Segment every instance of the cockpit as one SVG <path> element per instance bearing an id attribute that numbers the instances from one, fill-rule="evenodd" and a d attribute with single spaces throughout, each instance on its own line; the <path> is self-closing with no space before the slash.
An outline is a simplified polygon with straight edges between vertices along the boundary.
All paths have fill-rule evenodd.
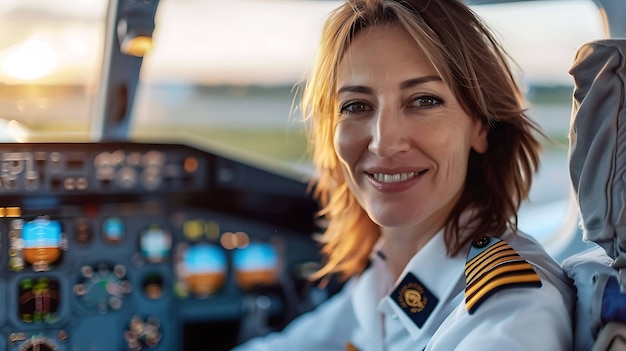
<path id="1" fill-rule="evenodd" d="M 313 176 L 305 138 L 306 124 L 301 121 L 294 103 L 313 57 L 324 16 L 336 6 L 337 1 L 203 0 L 9 0 L 0 4 L 0 301 L 0 351 L 77 350 L 228 350 L 245 339 L 282 328 L 288 321 L 320 304 L 340 288 L 339 282 L 312 282 L 309 277 L 320 267 L 318 205 L 310 196 Z M 520 214 L 520 228 L 538 239 L 558 261 L 589 246 L 582 241 L 567 174 L 567 142 L 573 82 L 567 71 L 580 44 L 607 36 L 607 18 L 626 11 L 623 2 L 581 1 L 470 1 L 479 15 L 492 23 L 519 67 L 519 79 L 526 88 L 530 114 L 551 135 L 531 198 Z"/>

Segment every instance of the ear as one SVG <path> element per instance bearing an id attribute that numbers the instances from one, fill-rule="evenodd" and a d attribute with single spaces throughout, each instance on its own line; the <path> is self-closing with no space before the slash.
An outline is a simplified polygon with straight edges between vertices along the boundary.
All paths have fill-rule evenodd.
<path id="1" fill-rule="evenodd" d="M 474 130 L 473 137 L 471 145 L 473 150 L 479 154 L 482 154 L 486 152 L 488 148 L 488 140 L 487 138 L 489 130 L 489 125 L 479 120 L 475 120 L 473 126 Z"/>

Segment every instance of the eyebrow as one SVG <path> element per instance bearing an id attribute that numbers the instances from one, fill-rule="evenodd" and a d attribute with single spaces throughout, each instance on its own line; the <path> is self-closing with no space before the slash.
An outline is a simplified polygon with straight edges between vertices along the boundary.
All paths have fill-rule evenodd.
<path id="1" fill-rule="evenodd" d="M 401 89 L 405 89 L 409 88 L 422 84 L 433 81 L 440 81 L 441 83 L 442 79 L 438 76 L 423 76 L 425 77 L 421 77 L 408 80 L 401 83 L 400 86 Z"/>
<path id="2" fill-rule="evenodd" d="M 443 81 L 439 76 L 431 75 L 432 76 L 427 76 L 415 78 L 404 81 L 400 83 L 400 89 L 406 89 L 429 82 L 434 81 Z M 373 94 L 373 89 L 366 86 L 352 85 L 348 86 L 343 86 L 338 90 L 338 94 L 346 92 L 351 92 L 369 94 Z"/>

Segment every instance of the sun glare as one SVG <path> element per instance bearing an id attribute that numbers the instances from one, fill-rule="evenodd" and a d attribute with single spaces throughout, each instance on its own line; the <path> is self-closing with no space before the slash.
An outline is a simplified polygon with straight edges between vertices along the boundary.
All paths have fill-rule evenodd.
<path id="1" fill-rule="evenodd" d="M 59 63 L 59 57 L 48 41 L 40 39 L 30 38 L 25 41 L 18 44 L 8 49 L 4 54 L 0 62 L 0 68 L 6 75 L 26 81 L 30 81 L 44 77 L 55 71 L 58 67 Z"/>

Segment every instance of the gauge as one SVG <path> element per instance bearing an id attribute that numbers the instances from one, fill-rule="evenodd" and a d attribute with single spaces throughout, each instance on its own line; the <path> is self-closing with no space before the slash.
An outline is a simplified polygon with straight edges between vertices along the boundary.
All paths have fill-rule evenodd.
<path id="1" fill-rule="evenodd" d="M 118 310 L 123 306 L 123 302 L 126 296 L 131 290 L 131 285 L 126 279 L 126 268 L 122 265 L 111 265 L 102 263 L 94 266 L 87 265 L 82 267 L 79 282 L 75 285 L 73 290 L 75 295 L 79 297 L 88 307 L 95 308 L 101 313 L 105 313 L 109 310 Z"/>
<path id="2" fill-rule="evenodd" d="M 30 323 L 53 322 L 56 320 L 56 314 L 59 308 L 60 294 L 59 284 L 57 280 L 42 277 L 34 279 L 28 278 L 21 280 L 19 284 L 18 291 L 19 300 L 18 307 L 19 318 L 24 322 Z"/>
<path id="3" fill-rule="evenodd" d="M 152 225 L 141 234 L 140 241 L 141 252 L 148 261 L 154 263 L 162 262 L 166 260 L 170 253 L 172 243 L 171 242 L 171 235 L 169 231 L 157 225 Z"/>
<path id="4" fill-rule="evenodd" d="M 25 223 L 22 229 L 22 237 L 23 243 L 22 256 L 25 262 L 32 265 L 35 271 L 41 271 L 48 270 L 50 265 L 54 263 L 60 258 L 62 249 L 62 231 L 60 222 L 46 219 L 42 216 L 32 221 Z"/>
<path id="5" fill-rule="evenodd" d="M 143 287 L 143 291 L 146 296 L 151 299 L 157 299 L 161 297 L 163 293 L 163 278 L 159 273 L 151 272 L 144 277 L 142 287 Z"/>
<path id="6" fill-rule="evenodd" d="M 275 249 L 271 244 L 265 243 L 251 243 L 244 248 L 236 249 L 233 254 L 233 261 L 235 272 L 235 276 L 238 283 L 242 288 L 247 289 L 257 285 L 268 285 L 275 284 L 278 279 L 278 274 L 279 264 L 278 255 Z"/>
<path id="7" fill-rule="evenodd" d="M 203 297 L 209 296 L 222 287 L 226 279 L 226 267 L 227 265 L 226 256 L 223 250 L 217 246 L 210 244 L 198 244 L 184 248 L 179 268 L 179 276 L 188 291 L 196 296 Z"/>

